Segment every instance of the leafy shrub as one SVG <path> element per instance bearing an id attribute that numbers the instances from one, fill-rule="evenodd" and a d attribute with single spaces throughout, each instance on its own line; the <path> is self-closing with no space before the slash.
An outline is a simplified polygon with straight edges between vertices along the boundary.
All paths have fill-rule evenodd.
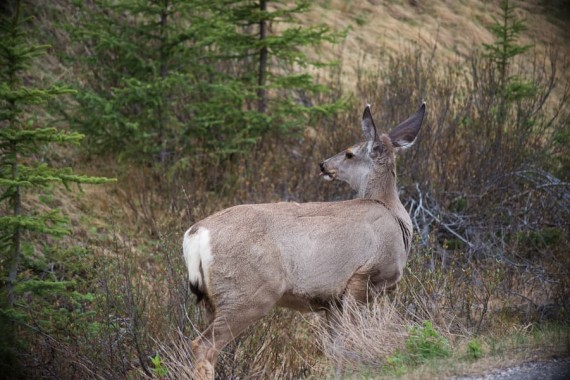
<path id="1" fill-rule="evenodd" d="M 467 358 L 473 360 L 475 360 L 481 358 L 483 354 L 483 351 L 482 346 L 480 341 L 474 338 L 469 341 L 467 347 Z"/>
<path id="2" fill-rule="evenodd" d="M 153 366 L 152 370 L 153 372 L 157 377 L 161 378 L 166 376 L 168 372 L 167 368 L 161 358 L 159 354 L 157 352 L 157 354 L 151 357 L 150 359 Z"/>
<path id="3" fill-rule="evenodd" d="M 451 356 L 451 350 L 448 340 L 444 337 L 435 329 L 430 321 L 424 321 L 423 326 L 412 326 L 409 331 L 409 337 L 405 340 L 406 353 L 411 356 L 414 362 L 418 363 L 422 363 L 435 358 L 443 358 Z"/>
<path id="4" fill-rule="evenodd" d="M 448 340 L 444 337 L 435 329 L 430 321 L 424 321 L 422 326 L 416 325 L 409 328 L 408 333 L 409 334 L 404 343 L 405 349 L 396 351 L 396 353 L 386 359 L 385 369 L 397 375 L 403 374 L 407 367 L 412 367 L 420 365 L 434 359 L 451 357 L 452 352 Z"/>

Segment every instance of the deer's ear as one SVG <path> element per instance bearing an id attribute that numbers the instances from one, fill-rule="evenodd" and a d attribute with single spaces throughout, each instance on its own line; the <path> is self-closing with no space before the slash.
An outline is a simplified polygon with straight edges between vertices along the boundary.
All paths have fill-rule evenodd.
<path id="1" fill-rule="evenodd" d="M 377 133 L 371 113 L 369 104 L 367 104 L 364 110 L 361 123 L 362 127 L 362 131 L 365 138 L 369 141 L 373 141 L 377 140 Z"/>
<path id="2" fill-rule="evenodd" d="M 400 124 L 388 134 L 395 148 L 404 149 L 411 147 L 414 143 L 422 124 L 425 115 L 426 107 L 426 103 L 424 102 L 416 113 Z"/>

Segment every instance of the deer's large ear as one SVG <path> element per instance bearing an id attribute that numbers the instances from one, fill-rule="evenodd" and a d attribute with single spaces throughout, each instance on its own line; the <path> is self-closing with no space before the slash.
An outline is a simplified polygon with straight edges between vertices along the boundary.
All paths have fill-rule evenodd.
<path id="1" fill-rule="evenodd" d="M 369 104 L 367 104 L 364 110 L 361 123 L 362 127 L 362 131 L 365 138 L 369 141 L 375 141 L 377 138 L 377 132 L 371 113 Z"/>
<path id="2" fill-rule="evenodd" d="M 404 149 L 411 147 L 414 143 L 422 124 L 425 114 L 426 106 L 425 101 L 416 113 L 400 124 L 388 134 L 395 148 Z"/>

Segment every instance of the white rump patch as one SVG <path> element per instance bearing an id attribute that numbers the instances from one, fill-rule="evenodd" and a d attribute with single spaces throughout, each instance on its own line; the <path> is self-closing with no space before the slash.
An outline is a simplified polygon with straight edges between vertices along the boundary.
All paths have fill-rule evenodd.
<path id="1" fill-rule="evenodd" d="M 183 245 L 183 254 L 188 269 L 189 277 L 189 281 L 203 291 L 208 288 L 209 280 L 209 268 L 213 259 L 210 241 L 210 231 L 203 227 L 199 227 L 197 231 L 193 232 L 193 226 L 184 234 Z M 201 277 L 203 272 L 205 278 Z"/>

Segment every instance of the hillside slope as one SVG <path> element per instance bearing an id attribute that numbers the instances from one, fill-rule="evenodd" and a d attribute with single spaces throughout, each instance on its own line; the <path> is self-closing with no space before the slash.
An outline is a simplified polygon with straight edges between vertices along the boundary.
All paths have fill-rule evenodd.
<path id="1" fill-rule="evenodd" d="M 436 0 L 432 1 L 412 0 L 394 0 L 390 1 L 374 0 L 325 0 L 315 2 L 311 12 L 305 16 L 307 23 L 324 23 L 333 28 L 340 30 L 348 28 L 348 34 L 342 52 L 342 58 L 345 69 L 345 79 L 347 83 L 355 83 L 351 79 L 355 74 L 355 68 L 364 61 L 365 65 L 377 62 L 377 57 L 384 52 L 394 53 L 408 48 L 413 45 L 418 45 L 426 50 L 437 49 L 437 58 L 455 60 L 467 57 L 476 49 L 481 49 L 483 43 L 491 43 L 494 39 L 488 27 L 500 13 L 499 1 L 473 0 Z M 522 0 L 512 2 L 518 7 L 516 15 L 526 21 L 527 30 L 522 33 L 521 43 L 535 45 L 541 53 L 548 47 L 556 47 L 567 57 L 570 53 L 570 29 L 568 25 L 570 6 L 562 1 Z M 563 75 L 568 76 L 570 72 L 566 71 Z M 333 56 L 332 52 L 324 52 Z"/>

